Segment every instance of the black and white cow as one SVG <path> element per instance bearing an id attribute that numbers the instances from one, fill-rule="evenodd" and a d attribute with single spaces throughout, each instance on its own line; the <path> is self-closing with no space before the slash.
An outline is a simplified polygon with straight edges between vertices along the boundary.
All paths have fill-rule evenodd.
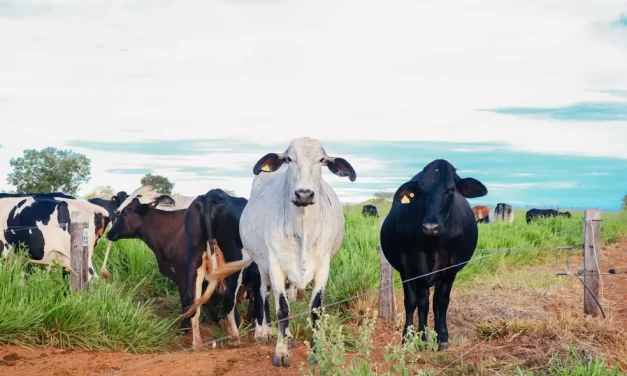
<path id="1" fill-rule="evenodd" d="M 22 242 L 26 247 L 33 263 L 48 265 L 54 260 L 58 261 L 64 269 L 70 270 L 70 257 L 71 241 L 70 236 L 71 212 L 76 211 L 85 211 L 89 213 L 88 280 L 98 276 L 94 271 L 92 262 L 93 250 L 109 222 L 109 216 L 106 210 L 85 200 L 69 198 L 53 194 L 25 194 L 21 195 L 0 197 L 0 254 L 7 252 L 10 246 L 18 246 Z"/>
<path id="2" fill-rule="evenodd" d="M 509 204 L 501 203 L 497 203 L 490 211 L 488 217 L 490 223 L 501 222 L 509 222 L 510 224 L 514 222 L 515 212 L 513 206 Z"/>
<path id="3" fill-rule="evenodd" d="M 433 308 L 435 329 L 440 350 L 448 349 L 448 333 L 446 317 L 451 291 L 456 275 L 471 258 L 474 253 L 478 238 L 478 227 L 472 210 L 466 198 L 481 197 L 487 195 L 487 190 L 481 182 L 472 178 L 459 178 L 455 168 L 446 160 L 439 159 L 431 162 L 409 181 L 401 185 L 395 193 L 391 210 L 382 225 L 380 236 L 381 248 L 386 258 L 395 269 L 399 271 L 403 285 L 406 318 L 403 334 L 403 343 L 405 343 L 408 326 L 413 325 L 413 313 L 418 309 L 418 330 L 423 332 L 422 339 L 427 340 L 424 334 L 429 308 L 429 288 L 435 285 Z"/>

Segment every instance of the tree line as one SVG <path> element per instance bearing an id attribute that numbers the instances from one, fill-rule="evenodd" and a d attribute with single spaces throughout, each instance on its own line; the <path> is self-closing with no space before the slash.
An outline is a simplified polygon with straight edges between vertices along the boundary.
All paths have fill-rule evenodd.
<path id="1" fill-rule="evenodd" d="M 76 197 L 81 185 L 91 180 L 91 160 L 83 154 L 67 149 L 58 149 L 51 146 L 40 150 L 32 149 L 25 149 L 22 156 L 10 159 L 10 165 L 13 170 L 7 176 L 6 182 L 16 189 L 8 193 L 39 193 L 62 192 Z M 175 184 L 165 176 L 148 173 L 140 179 L 140 186 L 153 185 L 158 192 L 169 195 L 173 194 Z M 99 197 L 100 198 L 109 199 L 117 193 L 115 189 L 108 184 L 97 188 L 83 197 L 87 199 Z M 231 195 L 236 195 L 232 190 L 224 189 L 225 192 Z M 129 193 L 138 187 L 128 187 Z"/>

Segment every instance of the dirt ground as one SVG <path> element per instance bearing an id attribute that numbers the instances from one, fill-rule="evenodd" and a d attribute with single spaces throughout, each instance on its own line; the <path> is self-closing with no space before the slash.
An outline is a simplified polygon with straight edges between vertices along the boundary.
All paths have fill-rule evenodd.
<path id="1" fill-rule="evenodd" d="M 299 364 L 306 362 L 306 346 L 301 343 L 295 348 L 290 350 L 291 368 L 276 368 L 271 365 L 275 345 L 263 346 L 256 345 L 249 336 L 243 339 L 244 347 L 234 348 L 207 348 L 201 352 L 138 355 L 123 353 L 95 351 L 47 349 L 35 348 L 30 349 L 13 346 L 0 346 L 0 375 L 32 376 L 53 375 L 137 375 L 141 376 L 216 375 L 243 376 L 262 375 L 298 375 Z M 603 248 L 601 252 L 601 271 L 606 274 L 609 269 L 616 269 L 617 275 L 603 275 L 603 300 L 607 310 L 611 311 L 614 324 L 627 331 L 627 238 L 619 242 Z M 373 361 L 382 361 L 383 347 L 389 343 L 400 344 L 399 333 L 392 333 L 380 327 L 376 333 Z M 574 273 L 582 266 L 581 256 L 571 257 L 571 269 Z M 480 345 L 474 352 L 487 351 L 489 347 L 499 346 L 498 342 L 490 343 L 486 342 Z M 191 345 L 191 332 L 181 337 L 181 344 Z M 459 351 L 452 346 L 449 350 L 452 356 Z M 203 338 L 206 342 L 209 338 L 208 332 L 204 331 Z"/>

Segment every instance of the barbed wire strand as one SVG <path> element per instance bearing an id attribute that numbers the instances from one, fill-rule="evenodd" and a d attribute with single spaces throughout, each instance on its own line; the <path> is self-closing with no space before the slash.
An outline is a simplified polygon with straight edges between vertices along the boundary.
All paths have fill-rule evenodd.
<path id="1" fill-rule="evenodd" d="M 514 250 L 518 247 L 500 249 L 500 252 L 494 252 L 484 255 L 450 266 L 415 277 L 410 278 L 393 283 L 392 286 L 402 284 L 446 270 L 470 263 L 478 260 Z M 160 355 L 142 362 L 139 362 L 124 368 L 107 373 L 107 375 L 112 375 L 124 372 L 144 366 L 169 357 L 186 353 L 192 351 L 194 348 L 187 348 L 180 351 Z M 391 286 L 387 283 L 385 286 L 363 293 L 322 306 L 328 308 L 373 294 L 389 288 Z M 522 243 L 518 246 L 533 244 L 541 240 L 547 239 L 577 228 L 581 228 L 581 225 L 577 225 L 559 231 L 546 236 Z M 305 315 L 309 315 L 310 311 L 305 311 L 286 318 L 269 322 L 271 327 L 280 322 L 297 318 Z M 223 337 L 207 341 L 202 344 L 203 348 L 210 343 L 214 345 L 229 339 L 230 336 Z M 239 333 L 240 336 L 247 334 L 255 330 L 254 326 Z"/>

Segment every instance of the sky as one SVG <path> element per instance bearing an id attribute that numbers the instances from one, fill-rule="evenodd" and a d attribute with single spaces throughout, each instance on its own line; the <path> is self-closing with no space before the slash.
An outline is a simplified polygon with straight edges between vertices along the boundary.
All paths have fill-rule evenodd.
<path id="1" fill-rule="evenodd" d="M 92 160 L 92 179 L 80 189 L 82 195 L 103 184 L 131 193 L 144 173 L 163 174 L 176 184 L 174 191 L 187 195 L 201 194 L 212 188 L 233 189 L 240 196 L 249 197 L 253 164 L 267 152 L 283 152 L 292 138 L 307 136 L 320 139 L 328 152 L 349 159 L 357 172 L 356 183 L 324 173 L 342 201 L 360 202 L 379 190 L 393 191 L 433 159 L 446 158 L 461 172 L 485 182 L 489 192 L 485 198 L 471 200 L 471 204 L 505 202 L 520 206 L 618 208 L 627 188 L 627 5 L 624 1 L 540 0 L 381 1 L 357 0 L 310 1 L 258 0 L 202 1 L 128 0 L 120 1 L 0 0 L 0 36 L 0 66 L 0 178 L 10 172 L 9 158 L 20 156 L 24 149 L 52 146 L 82 152 Z M 2 177 L 0 190 L 12 189 Z"/>

